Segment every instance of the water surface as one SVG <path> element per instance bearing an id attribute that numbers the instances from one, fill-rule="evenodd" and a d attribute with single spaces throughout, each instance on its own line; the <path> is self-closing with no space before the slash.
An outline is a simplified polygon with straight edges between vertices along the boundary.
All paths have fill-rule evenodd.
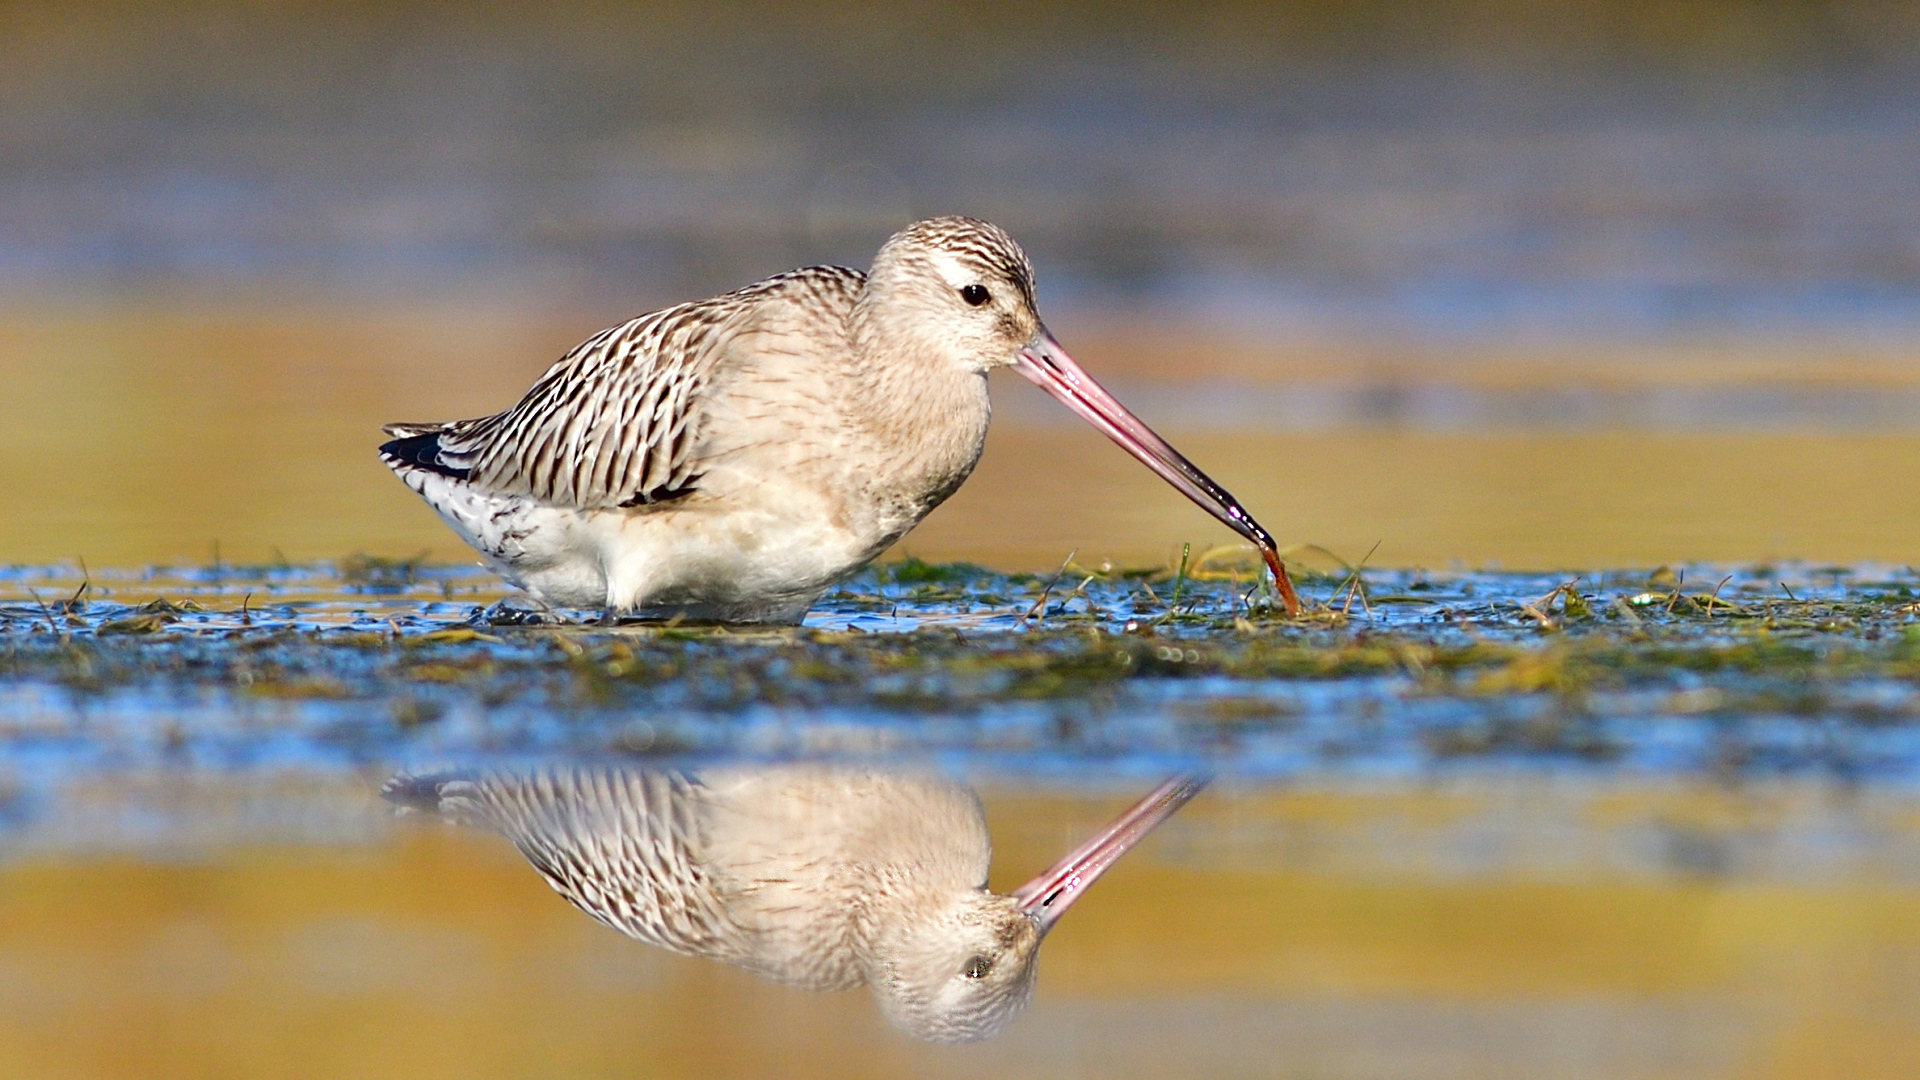
<path id="1" fill-rule="evenodd" d="M 369 785 L 269 777 L 235 785 L 159 777 L 74 797 L 71 808 L 134 807 L 198 827 L 92 832 L 92 843 L 14 837 L 0 872 L 1 1063 L 14 1075 L 77 1077 L 751 1076 L 769 1067 L 797 1075 L 977 1075 L 982 1070 L 1046 1076 L 1647 1077 L 1897 1077 L 1911 1074 L 1920 934 L 1914 800 L 1894 794 L 1844 794 L 1818 784 L 1543 784 L 1522 778 L 1466 785 L 1219 785 L 1103 879 L 1044 947 L 1035 1005 L 1000 1039 L 964 1048 L 915 1044 L 884 1026 L 864 992 L 814 996 L 623 940 L 564 904 L 497 838 L 394 822 L 375 811 Z M 1035 871 L 1132 795 L 1111 780 L 1097 797 L 1081 789 L 988 788 L 1001 888 Z"/>
<path id="2" fill-rule="evenodd" d="M 1302 624 L 1277 622 L 1250 569 L 1224 552 L 1188 572 L 1009 575 L 907 562 L 854 579 L 794 630 L 494 625 L 497 581 L 459 567 L 398 563 L 192 567 L 134 573 L 20 567 L 0 577 L 0 971 L 0 1066 L 50 1077 L 744 1075 L 949 1074 L 1415 1077 L 1894 1077 L 1911 1071 L 1920 978 L 1920 678 L 1910 632 L 1920 580 L 1903 568 L 1758 565 L 1580 576 L 1379 571 L 1303 579 L 1317 610 Z M 983 790 L 1001 889 L 1045 866 L 1167 771 L 1214 767 L 1223 777 L 1095 886 L 1043 949 L 1037 1002 L 1000 1038 L 972 1047 L 925 1047 L 887 1029 L 864 994 L 811 995 L 626 941 L 560 902 L 500 839 L 389 817 L 374 790 L 397 767 L 593 759 L 691 768 L 816 757 L 941 769 Z"/>

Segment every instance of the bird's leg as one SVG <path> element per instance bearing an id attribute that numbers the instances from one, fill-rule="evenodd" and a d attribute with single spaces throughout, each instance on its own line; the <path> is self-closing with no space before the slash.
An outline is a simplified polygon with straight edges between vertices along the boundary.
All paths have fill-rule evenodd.
<path id="1" fill-rule="evenodd" d="M 479 625 L 510 626 L 558 624 L 566 621 L 552 606 L 539 598 L 528 594 L 505 598 L 478 611 L 472 621 Z M 532 607 L 522 606 L 515 600 L 531 602 Z"/>

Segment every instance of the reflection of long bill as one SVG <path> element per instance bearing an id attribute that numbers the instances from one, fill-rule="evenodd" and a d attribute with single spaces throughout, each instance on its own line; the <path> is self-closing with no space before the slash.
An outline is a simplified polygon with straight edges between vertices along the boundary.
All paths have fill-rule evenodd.
<path id="1" fill-rule="evenodd" d="M 1271 536 L 1241 507 L 1238 501 L 1155 433 L 1082 370 L 1043 326 L 1017 357 L 1016 370 L 1092 424 L 1202 508 L 1255 545 L 1274 576 L 1276 587 L 1289 615 L 1298 615 L 1301 606 Z"/>
<path id="2" fill-rule="evenodd" d="M 1072 903 L 1121 856 L 1203 789 L 1208 781 L 1206 777 L 1183 775 L 1170 778 L 1113 821 L 1106 829 L 1064 857 L 1050 869 L 1022 885 L 1011 894 L 1044 935 Z"/>

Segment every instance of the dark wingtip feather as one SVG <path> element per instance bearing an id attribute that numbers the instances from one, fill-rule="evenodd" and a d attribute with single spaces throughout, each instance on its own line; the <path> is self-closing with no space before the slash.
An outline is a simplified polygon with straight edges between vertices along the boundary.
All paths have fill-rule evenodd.
<path id="1" fill-rule="evenodd" d="M 396 438 L 381 445 L 378 453 L 391 466 L 402 466 L 424 469 L 457 479 L 466 480 L 470 478 L 470 470 L 447 465 L 440 458 L 440 434 L 437 430 Z M 403 425 L 389 425 L 387 431 L 406 430 Z"/>

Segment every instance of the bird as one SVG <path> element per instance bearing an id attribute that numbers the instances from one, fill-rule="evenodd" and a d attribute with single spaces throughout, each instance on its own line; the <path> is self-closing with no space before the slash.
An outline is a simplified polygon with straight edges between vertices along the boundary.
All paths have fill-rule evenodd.
<path id="1" fill-rule="evenodd" d="M 962 484 L 982 454 L 991 411 L 986 376 L 1010 366 L 1077 413 L 1261 551 L 1288 614 L 1301 608 L 1272 538 L 1239 503 L 1082 371 L 1039 319 L 1032 264 L 1011 235 L 986 221 L 952 215 L 914 222 L 885 240 L 868 271 L 819 265 L 782 273 L 726 294 L 650 312 L 595 334 L 550 366 L 515 406 L 487 417 L 449 422 L 388 424 L 380 456 L 491 568 L 550 608 L 599 609 L 607 619 L 793 624 L 831 587 L 887 550 Z"/>
<path id="2" fill-rule="evenodd" d="M 979 800 L 971 788 L 937 775 L 801 763 L 703 772 L 583 764 L 514 771 L 396 773 L 380 794 L 398 807 L 503 834 L 563 898 L 602 924 L 654 946 L 739 967 L 788 986 L 821 992 L 870 987 L 886 1020 L 912 1037 L 934 1042 L 968 1042 L 995 1036 L 1021 1012 L 1033 994 L 1038 946 L 1056 922 L 1117 859 L 1204 788 L 1208 778 L 1188 773 L 1168 779 L 1055 865 L 1007 895 L 987 890 L 990 844 Z"/>

